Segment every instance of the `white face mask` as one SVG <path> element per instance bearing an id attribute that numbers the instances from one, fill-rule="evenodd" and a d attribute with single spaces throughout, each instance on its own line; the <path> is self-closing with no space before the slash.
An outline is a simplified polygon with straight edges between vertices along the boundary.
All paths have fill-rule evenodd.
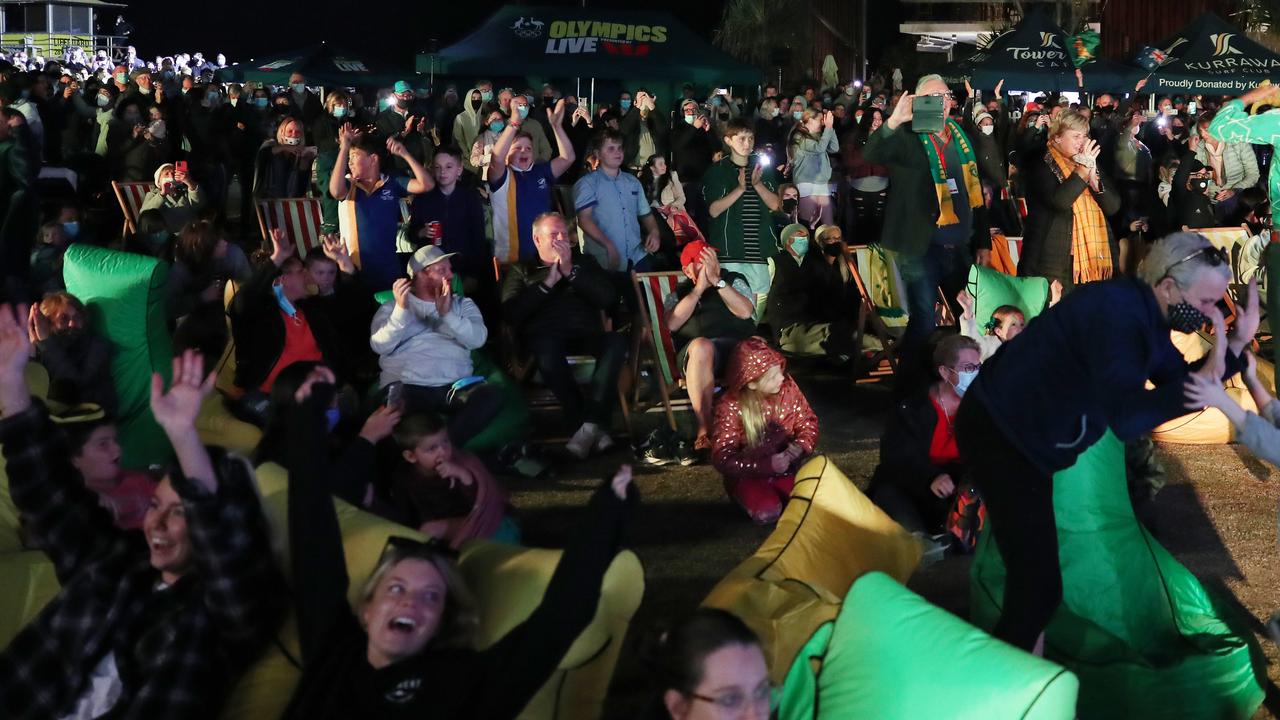
<path id="1" fill-rule="evenodd" d="M 981 132 L 985 135 L 989 135 L 987 136 L 993 135 L 994 131 L 994 126 L 992 125 L 981 126 Z"/>
<path id="2" fill-rule="evenodd" d="M 296 137 L 284 137 L 282 140 L 282 144 L 289 146 L 299 146 L 302 142 L 302 138 Z"/>

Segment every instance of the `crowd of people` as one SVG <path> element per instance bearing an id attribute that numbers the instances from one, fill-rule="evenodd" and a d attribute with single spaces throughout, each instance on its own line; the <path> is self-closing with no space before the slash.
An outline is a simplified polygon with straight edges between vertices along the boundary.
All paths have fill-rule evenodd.
<path id="1" fill-rule="evenodd" d="M 563 463 L 615 450 L 620 383 L 641 381 L 626 371 L 644 312 L 658 316 L 693 408 L 690 437 L 636 445 L 639 462 L 709 463 L 723 477 L 727 496 L 760 525 L 778 521 L 801 465 L 818 451 L 820 420 L 787 368 L 795 359 L 816 358 L 851 381 L 865 370 L 864 301 L 854 247 L 877 244 L 897 267 L 908 312 L 893 389 L 900 404 L 887 420 L 869 496 L 922 539 L 950 531 L 963 499 L 991 512 L 1010 577 L 998 636 L 1031 651 L 1061 594 L 1050 480 L 1109 428 L 1131 440 L 1192 405 L 1221 407 L 1262 455 L 1276 458 L 1278 407 L 1257 381 L 1247 348 L 1257 328 L 1257 291 L 1243 301 L 1230 338 L 1216 305 L 1226 291 L 1225 261 L 1194 228 L 1245 224 L 1255 244 L 1269 242 L 1270 117 L 1243 111 L 1275 101 L 1265 88 L 1242 98 L 1161 97 L 1155 118 L 1106 94 L 1074 102 L 1051 95 L 1020 103 L 925 76 L 907 91 L 898 70 L 837 87 L 763 88 L 755 99 L 689 84 L 672 100 L 640 87 L 595 105 L 550 85 L 519 90 L 490 83 L 314 90 L 300 73 L 280 87 L 222 81 L 226 58 L 187 54 L 144 61 L 130 48 L 122 60 L 75 51 L 60 60 L 14 53 L 0 64 L 0 280 L 0 438 L 26 541 L 52 558 L 64 591 L 0 656 L 0 706 L 20 717 L 211 716 L 246 662 L 260 652 L 293 597 L 304 672 L 288 716 L 377 717 L 430 710 L 452 716 L 511 717 L 533 696 L 591 615 L 637 494 L 625 466 L 596 491 L 537 611 L 497 644 L 479 653 L 467 643 L 475 618 L 453 554 L 473 538 L 520 542 L 520 525 L 501 475 L 543 473 L 528 446 L 481 454 L 465 448 L 501 414 L 507 395 L 477 370 L 477 352 L 522 367 L 555 397 L 568 428 Z M 150 407 L 178 461 L 158 474 L 121 466 L 111 342 L 62 280 L 63 255 L 76 242 L 121 249 L 167 262 L 166 321 L 178 347 L 170 388 L 155 380 Z M 771 689 L 758 639 L 732 614 L 701 610 L 657 643 L 655 717 L 700 718 L 699 704 L 766 715 Z M 972 265 L 991 266 L 993 237 L 1022 236 L 1021 274 L 1051 281 L 1052 308 L 1038 319 L 1012 304 L 979 318 L 965 286 Z M 429 535 L 434 542 L 389 547 L 352 608 L 333 496 Z M 263 431 L 250 460 L 201 446 L 194 425 L 227 344 L 234 343 L 234 388 L 218 391 L 229 412 Z M 276 568 L 252 469 L 269 461 L 288 470 L 293 568 Z M 255 202 L 308 198 L 319 204 L 322 236 L 312 244 L 283 226 L 259 233 Z M 1168 333 L 1217 326 L 1218 351 L 1199 365 L 1184 364 Z M 126 236 L 115 236 L 113 181 L 151 184 Z M 1245 414 L 1221 390 L 1220 378 L 1242 369 L 1264 415 Z M 672 291 L 650 307 L 636 296 L 632 273 L 672 272 Z M 46 196 L 38 179 L 44 166 L 66 167 L 79 178 L 74 195 Z M 29 397 L 26 365 L 40 363 L 51 379 L 43 402 Z M 914 98 L 939 98 L 937 125 L 914 116 Z M 937 328 L 939 287 L 962 333 Z M 587 379 L 570 360 L 595 359 Z M 416 695 L 386 692 L 411 679 Z"/>

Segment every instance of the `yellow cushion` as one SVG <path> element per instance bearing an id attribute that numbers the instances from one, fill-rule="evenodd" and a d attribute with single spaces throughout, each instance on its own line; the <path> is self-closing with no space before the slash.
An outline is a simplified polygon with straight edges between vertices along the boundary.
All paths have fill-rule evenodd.
<path id="1" fill-rule="evenodd" d="M 204 401 L 196 421 L 196 426 L 202 443 L 221 447 L 247 455 L 251 454 L 261 438 L 262 432 L 255 426 L 235 418 L 227 407 L 220 393 L 211 393 Z"/>
<path id="2" fill-rule="evenodd" d="M 849 587 L 860 576 L 874 570 L 883 571 L 904 584 L 920 561 L 921 544 L 874 504 L 825 456 L 817 456 L 801 467 L 790 499 L 775 528 L 754 555 L 742 562 L 712 590 L 702 604 L 735 612 L 761 637 L 774 681 L 781 682 L 799 649 L 821 624 L 834 618 Z"/>
<path id="3" fill-rule="evenodd" d="M 0 452 L 0 553 L 15 552 L 23 549 L 18 533 L 19 527 L 18 512 L 11 499 L 3 454 Z M 33 362 L 26 365 L 25 374 L 28 389 L 33 397 L 44 399 L 48 396 L 49 376 L 44 367 Z M 0 578 L 8 577 L 4 573 L 0 573 Z"/>

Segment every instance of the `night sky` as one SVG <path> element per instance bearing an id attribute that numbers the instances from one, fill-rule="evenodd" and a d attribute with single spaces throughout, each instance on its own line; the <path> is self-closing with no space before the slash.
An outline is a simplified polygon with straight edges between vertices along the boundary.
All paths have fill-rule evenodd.
<path id="1" fill-rule="evenodd" d="M 315 0 L 308 2 L 275 2 L 271 0 L 224 0 L 200 3 L 176 3 L 158 0 L 130 0 L 124 16 L 136 28 L 132 38 L 142 57 L 201 50 L 209 58 L 221 50 L 232 63 L 308 45 L 323 40 L 354 51 L 366 52 L 411 69 L 417 52 L 426 50 L 432 37 L 443 47 L 470 33 L 504 3 L 497 0 L 382 0 L 378 2 Z M 590 7 L 667 9 L 701 35 L 710 38 L 721 16 L 722 3 L 716 0 L 684 0 L 677 2 L 654 0 L 639 5 L 632 0 L 587 0 Z M 514 4 L 552 6 L 580 6 L 582 2 L 546 2 Z M 114 14 L 104 15 L 104 30 L 114 25 Z"/>

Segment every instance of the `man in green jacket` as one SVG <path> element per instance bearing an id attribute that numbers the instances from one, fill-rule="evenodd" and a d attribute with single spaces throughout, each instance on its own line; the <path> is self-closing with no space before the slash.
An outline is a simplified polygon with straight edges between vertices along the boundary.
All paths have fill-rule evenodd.
<path id="1" fill-rule="evenodd" d="M 944 81 L 938 75 L 927 75 L 918 82 L 915 94 L 941 97 L 944 122 L 939 133 L 916 132 L 912 125 L 912 94 L 904 94 L 885 123 L 868 140 L 863 153 L 868 162 L 889 166 L 890 185 L 881 245 L 890 252 L 904 282 L 909 320 L 900 345 L 900 370 L 895 393 L 904 397 L 927 380 L 927 343 L 935 327 L 935 306 L 940 285 L 947 299 L 955 297 L 965 285 L 971 263 L 986 265 L 990 262 L 990 233 L 972 144 L 957 122 L 949 118 L 956 101 Z"/>

